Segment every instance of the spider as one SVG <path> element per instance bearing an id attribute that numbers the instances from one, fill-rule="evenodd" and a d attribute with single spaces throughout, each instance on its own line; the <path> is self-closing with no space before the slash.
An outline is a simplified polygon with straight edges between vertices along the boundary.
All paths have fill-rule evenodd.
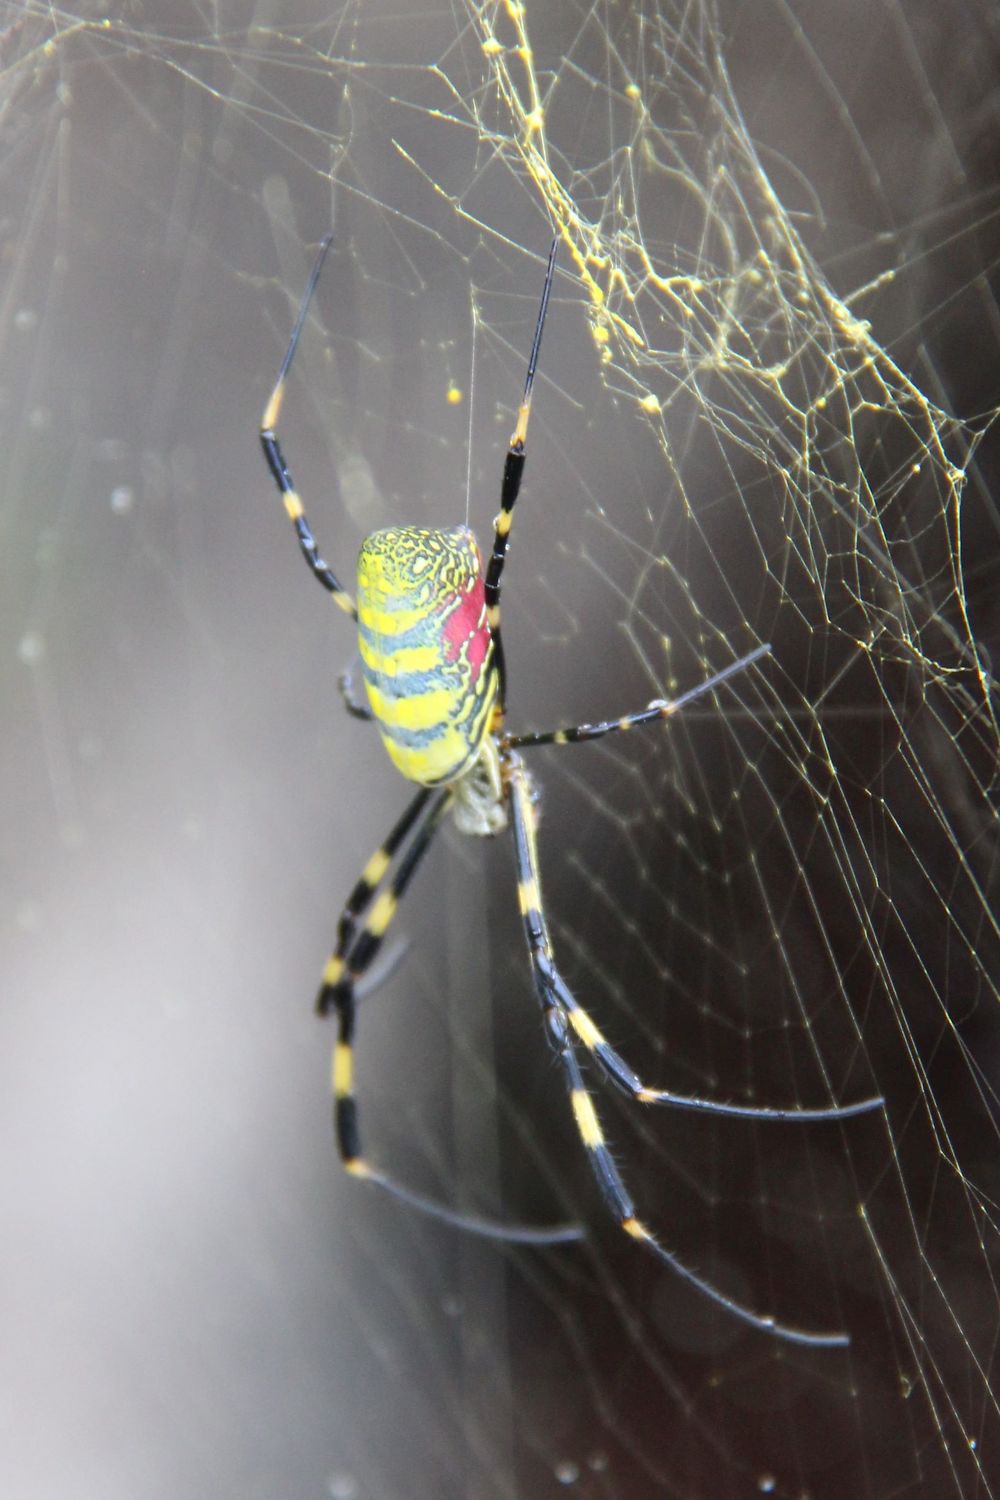
<path id="1" fill-rule="evenodd" d="M 529 1228 L 466 1215 L 402 1186 L 363 1155 L 352 1075 L 357 986 L 373 962 L 406 889 L 447 812 L 463 833 L 488 837 L 512 829 L 519 905 L 534 987 L 549 1042 L 561 1066 L 579 1136 L 609 1213 L 623 1232 L 735 1318 L 793 1343 L 844 1346 L 847 1333 L 811 1332 L 786 1325 L 731 1298 L 677 1258 L 639 1218 L 609 1147 L 581 1067 L 580 1052 L 600 1076 L 636 1102 L 757 1120 L 838 1121 L 882 1106 L 878 1096 L 843 1106 L 786 1109 L 735 1105 L 647 1086 L 615 1050 L 571 992 L 556 966 L 541 893 L 536 835 L 536 793 L 520 752 L 538 747 L 590 741 L 668 719 L 696 698 L 712 692 L 770 652 L 763 644 L 673 700 L 661 699 L 614 720 L 515 735 L 505 729 L 506 674 L 501 629 L 501 579 L 524 466 L 532 393 L 552 285 L 558 237 L 552 241 L 517 420 L 505 458 L 492 550 L 485 571 L 474 534 L 467 528 L 431 529 L 400 526 L 373 532 L 362 543 L 357 568 L 357 603 L 321 556 L 277 438 L 277 427 L 291 366 L 333 235 L 322 241 L 259 432 L 263 452 L 310 570 L 340 609 L 355 620 L 368 706 L 353 702 L 342 678 L 349 711 L 374 722 L 394 766 L 419 789 L 357 880 L 339 919 L 336 945 L 324 968 L 316 1008 L 321 1017 L 334 1013 L 339 1024 L 332 1065 L 335 1137 L 344 1169 L 438 1219 L 473 1232 L 517 1242 L 549 1244 L 582 1237 L 580 1227 Z"/>

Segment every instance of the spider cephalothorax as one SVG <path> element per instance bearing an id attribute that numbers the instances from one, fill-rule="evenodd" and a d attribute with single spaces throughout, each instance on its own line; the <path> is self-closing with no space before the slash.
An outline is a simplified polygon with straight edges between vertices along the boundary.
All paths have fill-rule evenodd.
<path id="1" fill-rule="evenodd" d="M 471 1217 L 412 1191 L 377 1168 L 362 1152 L 353 1080 L 356 984 L 369 969 L 407 887 L 447 811 L 466 834 L 492 835 L 511 825 L 517 873 L 518 901 L 535 988 L 548 1038 L 562 1067 L 577 1128 L 606 1205 L 622 1230 L 735 1317 L 790 1341 L 815 1345 L 847 1343 L 846 1333 L 817 1334 L 789 1327 L 734 1301 L 680 1262 L 638 1218 L 602 1129 L 580 1060 L 637 1102 L 760 1120 L 840 1119 L 881 1106 L 881 1098 L 811 1109 L 761 1108 L 687 1096 L 646 1086 L 611 1045 L 565 984 L 556 965 L 541 893 L 536 835 L 536 795 L 519 752 L 530 747 L 586 741 L 666 719 L 696 697 L 715 690 L 768 653 L 762 644 L 676 699 L 657 699 L 637 712 L 596 723 L 512 736 L 504 730 L 505 670 L 500 628 L 501 583 L 514 507 L 521 486 L 532 391 L 554 270 L 556 240 L 552 243 L 521 404 L 506 456 L 492 549 L 485 574 L 474 536 L 465 526 L 443 530 L 399 526 L 374 532 L 363 543 L 359 557 L 357 606 L 321 557 L 275 433 L 287 377 L 329 244 L 321 246 L 260 431 L 262 448 L 309 567 L 339 607 L 356 620 L 369 710 L 348 702 L 353 714 L 374 720 L 392 763 L 418 790 L 359 878 L 342 912 L 334 951 L 324 969 L 316 1009 L 339 1019 L 332 1074 L 336 1138 L 345 1169 L 437 1218 L 477 1233 L 524 1242 L 548 1243 L 581 1238 L 577 1226 L 534 1229 Z"/>

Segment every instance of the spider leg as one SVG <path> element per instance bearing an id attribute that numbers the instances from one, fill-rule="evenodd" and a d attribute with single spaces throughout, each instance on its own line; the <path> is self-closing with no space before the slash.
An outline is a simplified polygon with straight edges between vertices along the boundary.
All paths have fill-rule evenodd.
<path id="1" fill-rule="evenodd" d="M 360 659 L 360 653 L 356 652 L 348 666 L 338 677 L 337 686 L 347 711 L 352 717 L 365 721 L 373 721 L 375 716 L 370 706 L 357 695 L 353 679 L 355 669 Z"/>
<path id="2" fill-rule="evenodd" d="M 353 1029 L 354 989 L 377 955 L 400 902 L 450 804 L 450 791 L 446 788 L 433 795 L 433 788 L 421 788 L 393 829 L 385 843 L 372 857 L 348 899 L 340 920 L 337 948 L 325 966 L 315 1008 L 318 1015 L 325 1016 L 335 1009 L 343 1022 L 346 1015 L 348 1031 Z M 395 849 L 416 822 L 418 829 L 390 882 L 382 883 Z M 356 931 L 357 917 L 371 906 L 371 910 L 360 931 Z"/>
<path id="3" fill-rule="evenodd" d="M 337 949 L 326 966 L 316 1009 L 323 1016 L 335 1009 L 338 1019 L 338 1033 L 333 1052 L 332 1079 L 335 1136 L 342 1165 L 349 1175 L 373 1183 L 391 1195 L 435 1219 L 470 1232 L 507 1242 L 545 1245 L 580 1239 L 583 1233 L 576 1225 L 530 1226 L 502 1222 L 458 1212 L 395 1181 L 364 1157 L 361 1146 L 358 1109 L 353 1084 L 357 984 L 374 960 L 400 902 L 451 803 L 451 789 L 421 788 L 376 854 L 372 857 L 348 900 L 341 918 Z M 394 853 L 415 825 L 416 831 L 390 882 L 382 884 Z M 371 912 L 358 933 L 357 920 L 371 905 Z"/>
<path id="4" fill-rule="evenodd" d="M 408 805 L 379 849 L 372 855 L 347 900 L 338 923 L 336 947 L 324 967 L 321 987 L 316 1000 L 317 1014 L 326 1015 L 333 1004 L 333 989 L 344 977 L 347 951 L 355 934 L 358 919 L 368 908 L 388 870 L 394 855 L 425 807 L 431 795 L 432 788 L 422 787 Z M 375 957 L 372 951 L 364 967 Z"/>
<path id="5" fill-rule="evenodd" d="M 706 1112 L 729 1117 L 782 1121 L 809 1122 L 845 1119 L 881 1108 L 885 1102 L 883 1096 L 873 1096 L 842 1106 L 780 1108 L 776 1107 L 739 1105 L 648 1087 L 632 1070 L 620 1055 L 607 1041 L 586 1010 L 577 1003 L 558 972 L 554 970 L 552 983 L 554 992 L 576 1037 L 607 1079 L 627 1095 L 642 1104 L 664 1105 L 685 1110 Z"/>
<path id="6" fill-rule="evenodd" d="M 638 1102 L 663 1105 L 735 1117 L 805 1122 L 843 1119 L 880 1108 L 884 1103 L 882 1096 L 872 1096 L 845 1106 L 777 1108 L 758 1106 L 740 1106 L 648 1087 L 630 1068 L 604 1037 L 588 1014 L 575 1000 L 556 972 L 555 982 L 562 1005 L 576 1035 L 609 1080 Z M 535 734 L 503 737 L 504 749 L 515 749 L 550 743 L 564 744 L 602 737 L 607 734 L 670 717 L 696 699 L 716 689 L 729 679 L 769 653 L 771 646 L 764 644 L 675 699 L 661 701 L 636 714 L 594 725 L 583 725 Z"/>
<path id="7" fill-rule="evenodd" d="M 551 291 L 558 236 L 551 243 L 542 295 L 529 360 L 525 385 L 516 425 L 509 444 L 503 471 L 500 511 L 496 518 L 493 546 L 485 577 L 485 593 L 487 616 L 494 647 L 494 660 L 499 678 L 498 703 L 501 714 L 505 703 L 506 679 L 505 661 L 500 632 L 500 603 L 501 581 L 512 522 L 514 506 L 519 494 L 525 461 L 525 447 L 533 387 L 548 304 Z"/>
<path id="8" fill-rule="evenodd" d="M 276 430 L 284 397 L 286 381 L 332 237 L 330 234 L 323 240 L 309 279 L 277 380 L 262 417 L 259 436 L 265 459 L 283 499 L 285 510 L 296 532 L 301 550 L 314 575 L 333 598 L 335 603 L 353 618 L 357 618 L 354 602 L 318 551 L 318 546 L 309 524 L 278 441 Z"/>
<path id="9" fill-rule="evenodd" d="M 634 1206 L 608 1146 L 591 1094 L 585 1084 L 574 1046 L 572 1012 L 565 1003 L 569 993 L 555 966 L 540 894 L 539 871 L 530 788 L 520 758 L 511 755 L 506 764 L 514 838 L 520 911 L 530 956 L 534 983 L 547 1031 L 563 1069 L 577 1129 L 609 1212 L 628 1237 L 640 1242 L 675 1273 L 741 1321 L 789 1342 L 811 1346 L 846 1346 L 850 1341 L 846 1332 L 821 1333 L 790 1327 L 731 1298 L 668 1251 L 636 1216 Z"/>
<path id="10" fill-rule="evenodd" d="M 503 735 L 502 748 L 515 750 L 549 744 L 567 744 L 602 738 L 608 734 L 669 718 L 700 697 L 715 690 L 732 677 L 746 669 L 771 651 L 770 644 L 763 644 L 675 699 L 656 700 L 640 711 L 612 720 L 520 735 Z"/>

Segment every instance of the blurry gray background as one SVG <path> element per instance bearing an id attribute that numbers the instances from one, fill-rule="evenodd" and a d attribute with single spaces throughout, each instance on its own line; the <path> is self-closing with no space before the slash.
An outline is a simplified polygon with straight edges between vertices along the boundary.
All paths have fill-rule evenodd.
<path id="1" fill-rule="evenodd" d="M 776 660 L 663 736 L 541 756 L 543 869 L 566 976 L 648 1081 L 762 1103 L 816 1104 L 884 1090 L 891 1117 L 817 1129 L 606 1115 L 642 1213 L 681 1254 L 737 1296 L 801 1326 L 852 1331 L 850 1353 L 787 1348 L 728 1321 L 607 1228 L 534 1012 L 507 846 L 442 838 L 399 917 L 406 960 L 362 1009 L 358 1084 L 371 1154 L 443 1200 L 534 1223 L 575 1218 L 595 1231 L 585 1248 L 532 1253 L 461 1238 L 338 1176 L 329 1125 L 329 1036 L 310 1006 L 343 897 L 407 796 L 370 732 L 343 713 L 335 682 L 354 652 L 347 623 L 308 578 L 261 459 L 255 435 L 319 238 L 337 234 L 285 405 L 281 439 L 325 553 L 343 577 L 373 526 L 464 520 L 487 541 L 552 228 L 536 189 L 496 144 L 506 125 L 471 9 L 242 5 L 0 6 L 0 356 L 4 869 L 0 1106 L 3 1183 L 0 1489 L 16 1497 L 488 1497 L 985 1496 L 996 1492 L 997 1047 L 990 727 L 978 674 L 954 639 L 997 641 L 993 410 L 997 404 L 996 14 L 986 6 L 635 6 L 629 16 L 527 6 L 537 75 L 551 93 L 554 172 L 607 234 L 633 214 L 661 274 L 726 258 L 694 229 L 728 169 L 669 134 L 637 141 L 605 202 L 599 188 L 629 108 L 621 77 L 683 91 L 695 55 L 718 81 L 725 65 L 762 163 L 839 293 L 895 273 L 857 312 L 923 393 L 986 435 L 970 460 L 960 528 L 946 492 L 897 515 L 897 480 L 928 440 L 912 411 L 913 448 L 852 409 L 860 470 L 877 494 L 897 593 L 877 595 L 887 637 L 923 587 L 953 629 L 926 678 L 893 649 L 845 659 L 860 554 L 823 535 L 805 563 L 780 506 L 739 467 L 757 453 L 719 384 L 674 379 L 675 327 L 650 340 L 649 388 L 668 395 L 688 448 L 672 452 L 703 508 L 692 518 L 630 378 L 599 361 L 576 264 L 561 250 L 504 601 L 514 727 L 623 713 L 771 638 Z M 691 136 L 715 130 L 711 92 Z M 484 9 L 513 49 L 509 13 Z M 746 209 L 769 244 L 763 207 Z"/>

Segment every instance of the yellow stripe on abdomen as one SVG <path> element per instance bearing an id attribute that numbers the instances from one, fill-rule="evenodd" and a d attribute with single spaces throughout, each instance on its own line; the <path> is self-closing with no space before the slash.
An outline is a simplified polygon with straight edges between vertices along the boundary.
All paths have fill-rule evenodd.
<path id="1" fill-rule="evenodd" d="M 480 555 L 473 535 L 464 527 L 442 532 L 418 528 L 392 528 L 369 535 L 362 547 L 358 568 L 359 647 L 369 703 L 390 759 L 405 778 L 426 785 L 455 781 L 479 758 L 497 696 L 497 675 L 488 626 Z"/>

